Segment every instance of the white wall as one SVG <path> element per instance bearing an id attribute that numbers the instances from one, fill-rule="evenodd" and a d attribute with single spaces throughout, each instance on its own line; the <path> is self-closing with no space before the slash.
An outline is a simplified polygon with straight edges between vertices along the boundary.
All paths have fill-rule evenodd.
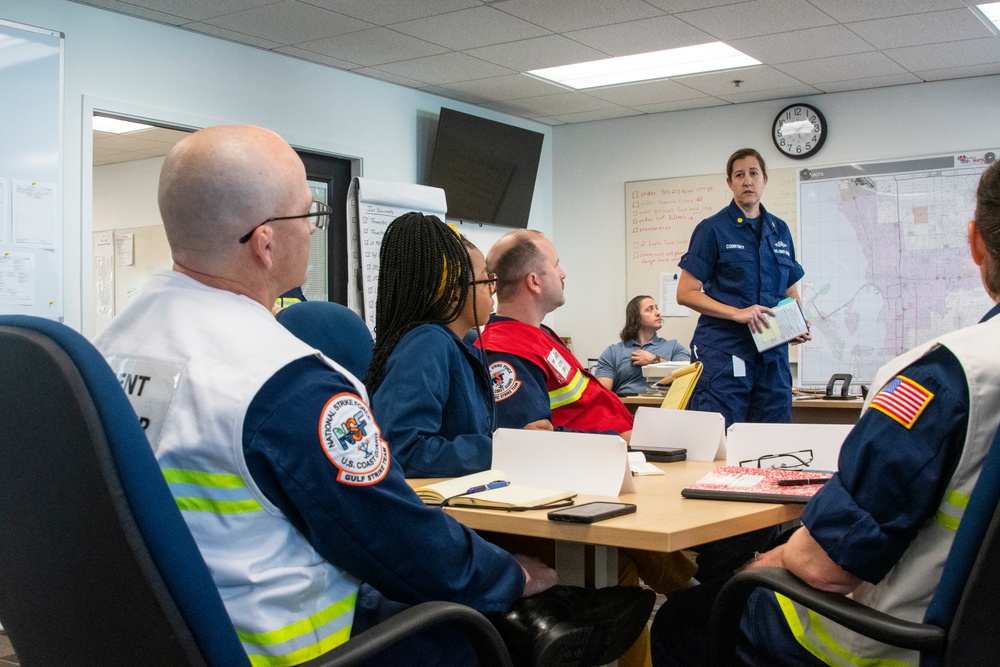
<path id="1" fill-rule="evenodd" d="M 552 148 L 551 127 L 284 56 L 62 0 L 0 0 L 0 18 L 65 33 L 63 158 L 64 164 L 65 322 L 85 333 L 92 331 L 89 258 L 92 229 L 90 111 L 94 109 L 147 116 L 153 119 L 196 128 L 225 122 L 263 125 L 281 134 L 294 145 L 310 150 L 363 158 L 363 175 L 384 180 L 420 182 L 428 169 L 436 119 L 442 105 L 538 131 L 546 135 L 529 225 L 551 234 Z M 472 238 L 487 247 L 499 234 L 499 230 L 473 230 Z"/>
<path id="2" fill-rule="evenodd" d="M 101 166 L 93 169 L 93 202 L 92 227 L 94 232 L 117 229 L 162 225 L 157 202 L 158 180 L 164 157 L 147 159 Z"/>
<path id="3" fill-rule="evenodd" d="M 567 304 L 553 315 L 557 332 L 574 340 L 574 351 L 581 360 L 598 356 L 605 346 L 615 341 L 624 321 L 624 307 L 631 295 L 626 294 L 625 277 L 624 182 L 676 176 L 724 173 L 727 157 L 736 149 L 748 145 L 761 151 L 769 169 L 800 166 L 814 166 L 937 154 L 1000 146 L 1000 122 L 996 122 L 1000 99 L 1000 75 L 701 109 L 555 127 L 553 236 L 566 276 Z M 829 138 L 818 156 L 803 162 L 780 157 L 770 139 L 771 124 L 778 112 L 793 101 L 807 101 L 820 108 L 831 127 Z M 663 328 L 668 338 L 671 321 L 668 317 Z"/>

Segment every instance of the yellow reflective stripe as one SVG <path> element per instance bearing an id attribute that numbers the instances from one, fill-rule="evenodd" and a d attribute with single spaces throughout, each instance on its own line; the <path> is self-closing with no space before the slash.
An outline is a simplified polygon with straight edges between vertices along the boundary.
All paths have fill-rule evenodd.
<path id="1" fill-rule="evenodd" d="M 939 524 L 948 529 L 957 531 L 960 525 L 961 517 L 969 501 L 969 496 L 956 491 L 951 491 L 946 494 L 941 506 L 935 514 L 935 521 Z M 946 511 L 949 507 L 956 508 L 956 512 L 959 516 L 953 516 Z"/>
<path id="2" fill-rule="evenodd" d="M 165 468 L 161 471 L 168 484 L 181 484 L 216 489 L 247 489 L 246 484 L 239 475 L 169 468 Z M 175 502 L 181 511 L 190 511 L 211 512 L 221 514 L 231 514 L 261 511 L 262 507 L 257 499 L 249 498 L 237 500 L 228 500 L 187 495 L 183 496 L 175 496 Z"/>
<path id="3" fill-rule="evenodd" d="M 803 626 L 794 603 L 787 597 L 775 592 L 775 596 L 791 632 L 799 644 L 815 657 L 828 664 L 861 667 L 913 667 L 917 664 L 883 658 L 868 658 L 852 653 L 839 645 L 822 624 L 823 617 L 811 610 L 806 610 L 809 618 L 809 629 Z M 808 635 L 810 630 L 819 644 L 813 642 Z"/>
<path id="4" fill-rule="evenodd" d="M 579 400 L 582 396 L 584 391 L 588 385 L 589 379 L 578 369 L 570 382 L 566 385 L 558 389 L 548 392 L 549 396 L 551 410 Z"/>
<path id="5" fill-rule="evenodd" d="M 263 509 L 259 502 L 255 499 L 235 500 L 231 501 L 189 496 L 176 496 L 175 501 L 179 509 L 183 511 L 193 511 L 210 512 L 220 514 L 228 514 L 245 513 L 259 511 Z"/>
<path id="6" fill-rule="evenodd" d="M 248 654 L 252 667 L 289 667 L 300 664 L 324 654 L 346 642 L 350 637 L 351 627 L 349 626 L 312 645 L 285 655 L 277 656 L 258 654 Z"/>
<path id="7" fill-rule="evenodd" d="M 220 473 L 216 473 L 179 469 L 165 468 L 161 472 L 168 483 L 188 484 L 216 488 L 240 488 L 245 487 L 245 483 L 239 475 Z"/>
<path id="8" fill-rule="evenodd" d="M 261 647 L 283 643 L 312 632 L 333 620 L 355 609 L 357 595 L 354 593 L 338 601 L 326 608 L 306 618 L 275 630 L 258 633 L 237 631 L 238 638 L 243 642 Z M 252 665 L 279 667 L 287 665 L 296 665 L 322 654 L 343 643 L 350 637 L 351 624 L 315 643 L 290 653 L 278 656 L 250 654 Z"/>

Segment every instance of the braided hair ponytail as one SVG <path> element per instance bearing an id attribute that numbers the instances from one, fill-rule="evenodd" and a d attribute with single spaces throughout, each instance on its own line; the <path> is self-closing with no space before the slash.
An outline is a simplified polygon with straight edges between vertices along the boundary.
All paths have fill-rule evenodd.
<path id="1" fill-rule="evenodd" d="M 410 211 L 389 224 L 381 243 L 375 331 L 376 339 L 371 364 L 365 381 L 370 393 L 374 394 L 382 380 L 384 368 L 394 348 L 408 331 L 424 323 L 447 324 L 460 317 L 470 293 L 469 283 L 473 276 L 472 264 L 466 246 L 469 242 L 457 234 L 437 217 Z"/>

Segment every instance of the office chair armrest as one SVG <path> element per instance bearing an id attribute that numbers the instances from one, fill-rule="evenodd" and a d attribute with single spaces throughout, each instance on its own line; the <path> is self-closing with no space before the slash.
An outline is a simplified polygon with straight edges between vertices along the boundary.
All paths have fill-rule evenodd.
<path id="1" fill-rule="evenodd" d="M 712 608 L 709 625 L 709 646 L 710 664 L 723 666 L 732 663 L 740 620 L 749 596 L 756 588 L 761 587 L 777 592 L 856 632 L 881 642 L 911 650 L 939 652 L 944 648 L 946 632 L 940 627 L 901 620 L 859 603 L 842 595 L 818 590 L 809 586 L 786 569 L 780 568 L 754 568 L 738 573 L 722 588 Z"/>
<path id="2" fill-rule="evenodd" d="M 498 631 L 482 614 L 469 607 L 456 603 L 433 601 L 415 605 L 361 633 L 335 649 L 311 661 L 304 663 L 302 667 L 349 667 L 366 662 L 385 650 L 405 640 L 412 635 L 440 624 L 450 624 L 465 634 L 475 650 L 480 665 L 491 667 L 511 667 L 511 660 Z"/>

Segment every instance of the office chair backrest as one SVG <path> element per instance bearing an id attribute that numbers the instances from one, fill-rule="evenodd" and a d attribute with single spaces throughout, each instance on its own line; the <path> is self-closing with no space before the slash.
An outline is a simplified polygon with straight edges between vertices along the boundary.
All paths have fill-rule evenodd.
<path id="1" fill-rule="evenodd" d="M 371 361 L 374 344 L 370 330 L 361 318 L 346 306 L 331 302 L 310 301 L 295 304 L 280 311 L 277 315 L 278 321 L 297 337 L 344 367 L 359 379 L 364 380 Z"/>
<path id="2" fill-rule="evenodd" d="M 137 418 L 109 365 L 90 343 L 69 328 L 45 319 L 22 316 L 0 316 L 0 620 L 22 665 L 249 665 L 206 567 L 168 489 Z"/>
<path id="3" fill-rule="evenodd" d="M 982 470 L 965 509 L 951 549 L 946 560 L 940 583 L 925 614 L 924 622 L 948 629 L 944 665 L 973 665 L 987 656 L 996 661 L 996 636 L 1000 629 L 995 611 L 996 601 L 1000 599 L 1000 487 L 1000 429 L 998 429 L 990 449 L 984 459 Z M 921 664 L 939 664 L 935 659 Z"/>

